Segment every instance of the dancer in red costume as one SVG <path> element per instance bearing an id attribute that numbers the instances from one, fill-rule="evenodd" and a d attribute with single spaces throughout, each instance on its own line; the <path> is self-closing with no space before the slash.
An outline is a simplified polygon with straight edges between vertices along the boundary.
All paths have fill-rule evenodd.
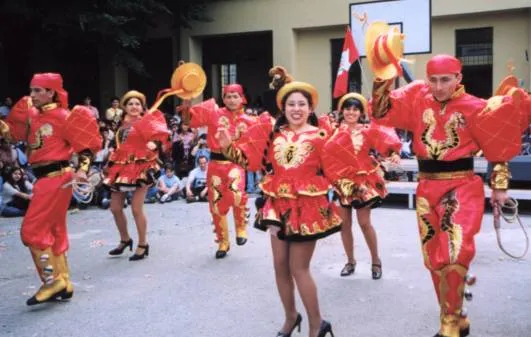
<path id="1" fill-rule="evenodd" d="M 277 94 L 277 105 L 283 112 L 276 122 L 266 113 L 260 115 L 258 123 L 248 130 L 245 143 L 233 143 L 227 129 L 220 127 L 216 136 L 225 156 L 244 167 L 254 171 L 265 167 L 267 172 L 260 186 L 265 196 L 265 203 L 259 211 L 257 226 L 261 229 L 270 231 L 276 280 L 279 293 L 285 312 L 285 322 L 277 336 L 282 337 L 291 336 L 291 332 L 301 324 L 302 317 L 296 311 L 294 290 L 296 284 L 309 318 L 309 337 L 323 337 L 332 331 L 330 323 L 322 320 L 317 297 L 317 289 L 310 272 L 310 264 L 317 240 L 340 230 L 341 221 L 334 204 L 329 202 L 327 196 L 330 185 L 327 179 L 321 174 L 321 160 L 323 153 L 323 147 L 329 135 L 326 131 L 317 127 L 317 118 L 312 111 L 317 104 L 317 92 L 312 85 L 301 82 L 293 82 L 283 86 Z"/>
<path id="2" fill-rule="evenodd" d="M 340 213 L 343 223 L 341 235 L 344 249 L 347 256 L 347 262 L 341 272 L 341 276 L 348 276 L 355 272 L 356 262 L 354 255 L 354 247 L 352 229 L 352 208 L 356 209 L 357 218 L 370 251 L 372 262 L 372 279 L 381 279 L 382 273 L 382 265 L 378 252 L 376 232 L 370 221 L 371 209 L 379 206 L 387 194 L 383 177 L 383 172 L 378 161 L 370 154 L 370 150 L 375 150 L 384 157 L 389 157 L 392 163 L 396 164 L 400 162 L 399 152 L 401 147 L 401 143 L 394 129 L 377 125 L 373 123 L 362 125 L 361 121 L 365 120 L 368 106 L 367 101 L 363 96 L 357 93 L 350 93 L 343 96 L 338 102 L 339 120 L 340 125 L 338 129 L 326 144 L 323 159 L 326 175 L 333 180 L 335 189 L 338 194 L 341 207 Z"/>
<path id="3" fill-rule="evenodd" d="M 33 297 L 26 302 L 29 306 L 57 299 L 67 299 L 73 297 L 73 287 L 70 279 L 66 256 L 68 248 L 68 240 L 66 224 L 66 214 L 72 195 L 72 188 L 68 184 L 76 177 L 85 178 L 91 162 L 92 155 L 100 149 L 102 141 L 96 121 L 88 109 L 80 106 L 74 107 L 71 112 L 67 110 L 68 104 L 68 94 L 63 88 L 62 75 L 54 73 L 34 74 L 30 84 L 31 97 L 24 97 L 14 106 L 5 123 L 0 120 L 0 127 L 3 136 L 18 141 L 27 141 L 30 150 L 29 161 L 38 180 L 34 185 L 32 201 L 22 223 L 21 234 L 23 243 L 29 247 L 38 273 L 43 284 Z M 79 154 L 79 167 L 75 173 L 69 162 L 74 152 Z"/>
<path id="4" fill-rule="evenodd" d="M 419 162 L 419 183 L 416 194 L 417 216 L 425 265 L 431 274 L 440 307 L 440 327 L 437 337 L 461 337 L 469 335 L 470 323 L 462 306 L 466 283 L 472 285 L 475 278 L 466 275 L 475 253 L 474 235 L 479 231 L 484 211 L 484 199 L 483 180 L 473 172 L 473 156 L 482 149 L 487 160 L 494 164 L 490 185 L 493 190 L 491 200 L 492 205 L 503 205 L 508 197 L 509 172 L 507 161 L 520 152 L 520 130 L 521 110 L 518 91 L 512 96 L 495 96 L 486 101 L 467 94 L 462 84 L 461 63 L 455 57 L 447 55 L 436 55 L 429 60 L 426 67 L 427 81 L 415 81 L 402 88 L 390 91 L 396 76 L 402 74 L 398 64 L 401 53 L 397 39 L 401 39 L 400 34 L 390 31 L 388 26 L 380 23 L 368 28 L 367 37 L 368 60 L 377 78 L 373 87 L 372 117 L 380 123 L 413 132 L 413 146 Z"/>
<path id="5" fill-rule="evenodd" d="M 214 99 L 211 99 L 183 110 L 183 121 L 194 128 L 208 126 L 207 143 L 211 151 L 211 160 L 209 164 L 207 177 L 209 206 L 212 215 L 218 248 L 215 257 L 219 259 L 225 257 L 230 248 L 226 215 L 232 206 L 236 232 L 236 245 L 244 245 L 247 241 L 247 231 L 248 217 L 247 206 L 248 196 L 245 189 L 245 170 L 241 167 L 225 158 L 215 137 L 218 127 L 226 128 L 230 133 L 233 140 L 237 142 L 243 142 L 245 137 L 243 137 L 248 127 L 256 122 L 256 117 L 250 116 L 244 113 L 243 106 L 246 102 L 241 84 L 232 84 L 224 86 L 223 95 L 224 108 L 218 108 Z M 184 102 L 186 108 L 190 101 Z"/>
<path id="6" fill-rule="evenodd" d="M 146 113 L 146 99 L 142 93 L 133 90 L 126 93 L 121 99 L 121 105 L 124 110 L 123 118 L 116 134 L 116 144 L 114 152 L 111 154 L 104 183 L 111 188 L 111 211 L 114 217 L 120 236 L 120 244 L 108 253 L 112 256 L 121 255 L 126 248 L 132 250 L 133 242 L 127 230 L 127 220 L 123 209 L 127 192 L 133 192 L 131 206 L 138 233 L 138 243 L 136 251 L 128 260 L 133 261 L 140 260 L 149 255 L 149 246 L 147 242 L 147 222 L 143 209 L 145 197 L 147 190 L 156 180 L 156 175 L 160 170 L 158 154 L 158 150 L 168 148 L 170 131 L 169 133 L 163 113 L 158 110 Z"/>

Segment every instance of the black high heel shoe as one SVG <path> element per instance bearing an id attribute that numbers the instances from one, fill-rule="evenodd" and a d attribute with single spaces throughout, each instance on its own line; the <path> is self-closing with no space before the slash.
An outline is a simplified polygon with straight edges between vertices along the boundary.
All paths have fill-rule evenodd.
<path id="1" fill-rule="evenodd" d="M 127 240 L 129 241 L 123 241 L 122 239 L 117 247 L 108 252 L 109 255 L 114 256 L 121 255 L 128 246 L 129 248 L 129 250 L 132 251 L 133 244 L 133 240 L 131 239 Z"/>
<path id="2" fill-rule="evenodd" d="M 147 256 L 149 255 L 149 244 L 145 244 L 147 245 L 138 245 L 138 248 L 144 249 L 144 252 L 141 254 L 136 254 L 136 253 L 129 258 L 129 261 L 135 261 L 143 259 Z"/>
<path id="3" fill-rule="evenodd" d="M 290 331 L 286 333 L 280 332 L 278 332 L 276 337 L 291 337 L 292 332 L 297 328 L 297 330 L 300 334 L 301 330 L 301 327 L 302 317 L 300 313 L 297 313 L 297 317 Z"/>
<path id="4" fill-rule="evenodd" d="M 317 337 L 324 337 L 329 333 L 330 333 L 331 337 L 335 337 L 334 336 L 332 329 L 331 323 L 327 322 L 329 321 L 322 320 L 321 323 L 318 335 Z"/>

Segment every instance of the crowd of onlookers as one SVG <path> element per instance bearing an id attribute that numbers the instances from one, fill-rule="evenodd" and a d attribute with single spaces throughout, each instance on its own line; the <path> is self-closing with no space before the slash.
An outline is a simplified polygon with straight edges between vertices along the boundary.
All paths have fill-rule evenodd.
<path id="1" fill-rule="evenodd" d="M 160 153 L 160 171 L 156 172 L 157 182 L 148 191 L 145 202 L 150 203 L 158 202 L 163 203 L 181 199 L 187 202 L 207 201 L 208 189 L 206 178 L 210 153 L 207 142 L 206 128 L 192 129 L 181 120 L 178 106 L 175 111 L 165 114 L 171 134 L 170 139 L 171 147 Z M 0 217 L 24 216 L 32 196 L 32 190 L 35 180 L 26 153 L 26 144 L 22 142 L 11 144 L 0 138 Z M 109 157 L 117 145 L 115 136 L 120 124 L 123 113 L 119 106 L 119 98 L 113 98 L 110 103 L 110 107 L 102 112 L 92 105 L 91 98 L 87 97 L 82 101 L 93 113 L 98 120 L 101 135 L 103 140 L 102 149 L 95 154 L 91 169 L 88 174 L 89 179 L 96 187 L 90 200 L 84 199 L 83 196 L 74 194 L 71 205 L 72 209 L 83 209 L 92 205 L 106 208 L 110 206 L 110 192 L 102 183 L 102 178 Z M 260 179 L 260 175 L 249 171 L 247 177 L 249 184 L 248 191 L 252 193 L 259 192 L 257 185 Z M 5 119 L 9 113 L 12 103 L 11 99 L 7 99 L 0 107 L 0 118 Z M 256 109 L 247 109 L 245 113 L 256 114 Z"/>
<path id="2" fill-rule="evenodd" d="M 206 128 L 193 129 L 181 120 L 178 105 L 173 112 L 165 114 L 170 132 L 171 148 L 160 154 L 161 164 L 158 181 L 149 190 L 146 197 L 146 203 L 158 202 L 163 203 L 181 199 L 191 202 L 207 200 L 208 190 L 206 178 L 210 156 L 207 140 Z M 0 216 L 24 216 L 32 196 L 32 184 L 35 180 L 26 154 L 26 144 L 22 143 L 10 144 L 0 138 Z M 90 180 L 97 183 L 93 197 L 88 204 L 81 197 L 73 198 L 71 206 L 75 208 L 85 208 L 92 204 L 107 209 L 110 204 L 110 191 L 101 184 L 101 176 L 106 167 L 108 158 L 116 146 L 115 136 L 124 112 L 120 108 L 118 98 L 112 98 L 109 107 L 102 113 L 92 105 L 91 98 L 87 96 L 82 103 L 89 108 L 98 120 L 103 141 L 102 149 L 95 156 L 89 176 L 95 178 Z M 401 158 L 406 159 L 414 158 L 411 133 L 398 130 L 398 135 L 402 141 Z M 247 172 L 247 193 L 260 193 L 258 184 L 261 179 L 261 172 Z M 531 155 L 531 128 L 524 133 L 522 140 L 522 155 Z M 6 118 L 13 103 L 12 98 L 7 98 L 0 104 L 0 119 Z M 338 115 L 335 110 L 327 114 L 332 124 L 338 123 Z M 247 108 L 244 113 L 257 116 L 263 109 Z M 392 180 L 399 180 L 391 173 L 387 177 Z"/>

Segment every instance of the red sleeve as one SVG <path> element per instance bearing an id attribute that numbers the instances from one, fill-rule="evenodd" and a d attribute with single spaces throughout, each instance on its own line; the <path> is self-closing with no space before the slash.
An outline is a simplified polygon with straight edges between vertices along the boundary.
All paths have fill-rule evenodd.
<path id="1" fill-rule="evenodd" d="M 30 117 L 36 111 L 32 106 L 31 98 L 29 96 L 25 96 L 20 99 L 12 108 L 5 121 L 4 122 L 7 126 L 6 130 L 2 132 L 7 134 L 10 138 L 16 141 L 27 141 L 27 136 L 28 124 Z"/>
<path id="2" fill-rule="evenodd" d="M 240 142 L 237 146 L 243 153 L 247 160 L 247 167 L 252 171 L 256 171 L 262 169 L 262 161 L 264 156 L 264 152 L 267 146 L 270 146 L 270 137 L 275 121 L 268 113 L 262 113 L 258 118 L 257 123 L 252 126 L 247 130 L 245 138 L 247 142 Z"/>
<path id="3" fill-rule="evenodd" d="M 332 135 L 334 131 L 334 129 L 331 123 L 330 124 L 330 119 L 328 115 L 323 115 L 318 118 L 318 127 L 325 130 L 329 135 Z"/>
<path id="4" fill-rule="evenodd" d="M 346 177 L 355 176 L 356 173 L 354 169 L 355 163 L 359 160 L 354 150 L 351 138 L 349 133 L 341 129 L 337 129 L 324 145 L 321 152 L 321 159 L 323 170 L 326 176 L 331 182 L 335 182 L 340 179 Z"/>
<path id="5" fill-rule="evenodd" d="M 373 92 L 373 96 L 371 102 L 371 119 L 380 124 L 406 130 L 413 131 L 415 123 L 414 118 L 414 109 L 415 103 L 422 99 L 422 90 L 427 85 L 422 81 L 415 81 L 405 86 L 391 91 L 389 89 L 393 82 L 379 83 L 375 82 Z"/>
<path id="6" fill-rule="evenodd" d="M 190 120 L 190 127 L 195 128 L 206 126 L 210 123 L 213 114 L 215 114 L 217 107 L 215 100 L 212 98 L 208 100 L 200 103 L 193 106 L 189 108 Z"/>
<path id="7" fill-rule="evenodd" d="M 479 107 L 473 115 L 469 126 L 474 139 L 482 150 L 487 160 L 493 162 L 501 162 L 508 161 L 521 152 L 521 129 L 523 122 L 526 118 L 523 111 L 520 93 L 511 96 L 495 96 L 490 98 L 487 102 L 486 106 Z"/>
<path id="8" fill-rule="evenodd" d="M 256 171 L 262 169 L 262 160 L 264 156 L 264 151 L 270 144 L 270 138 L 272 129 L 275 121 L 268 113 L 262 113 L 259 117 L 257 122 L 246 131 L 245 142 L 236 142 L 223 151 L 223 155 L 231 161 L 243 167 L 252 171 Z"/>
<path id="9" fill-rule="evenodd" d="M 102 139 L 97 122 L 93 114 L 88 108 L 81 106 L 75 106 L 68 115 L 65 122 L 63 130 L 63 134 L 65 138 L 72 147 L 74 152 L 78 153 L 84 150 L 88 149 L 94 154 L 100 150 L 102 146 Z"/>
<path id="10" fill-rule="evenodd" d="M 368 138 L 372 149 L 374 149 L 384 156 L 389 156 L 392 152 L 400 153 L 401 147 L 401 141 L 397 134 L 395 129 L 393 128 L 375 124 L 376 123 L 372 123 L 369 129 Z"/>
<path id="11" fill-rule="evenodd" d="M 157 141 L 162 143 L 163 148 L 167 148 L 169 142 L 170 132 L 167 127 L 166 121 L 163 114 L 160 110 L 156 110 L 151 113 L 144 115 L 141 120 L 135 123 L 134 126 L 135 130 L 138 131 L 142 138 L 146 143 L 149 141 Z"/>

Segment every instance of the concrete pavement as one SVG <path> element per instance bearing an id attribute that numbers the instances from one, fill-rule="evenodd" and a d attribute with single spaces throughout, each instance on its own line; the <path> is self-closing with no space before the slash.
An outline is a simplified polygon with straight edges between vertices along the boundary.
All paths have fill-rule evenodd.
<path id="1" fill-rule="evenodd" d="M 118 258 L 108 258 L 107 253 L 119 240 L 110 211 L 90 209 L 69 216 L 70 247 L 69 258 L 75 289 L 74 298 L 69 302 L 27 307 L 24 301 L 35 292 L 39 284 L 28 250 L 20 244 L 19 232 L 20 219 L 0 218 L 0 336 L 160 336 L 243 337 L 274 336 L 283 322 L 283 312 L 275 287 L 268 234 L 249 228 L 249 243 L 242 247 L 236 246 L 231 224 L 232 248 L 225 260 L 214 260 L 215 246 L 207 203 L 186 204 L 178 201 L 168 204 L 146 205 L 149 230 L 150 256 L 144 261 L 128 262 L 129 252 Z M 357 267 L 355 275 L 342 279 L 338 274 L 345 262 L 339 234 L 320 240 L 311 266 L 318 286 L 323 317 L 331 321 L 336 337 L 433 336 L 438 325 L 438 309 L 430 278 L 422 263 L 414 211 L 401 208 L 384 207 L 373 211 L 373 219 L 378 235 L 383 267 L 383 278 L 377 282 L 370 279 L 370 260 L 367 248 L 357 225 L 355 231 Z M 476 237 L 477 255 L 471 270 L 478 278 L 478 284 L 472 288 L 474 300 L 466 304 L 472 323 L 471 337 L 531 337 L 531 264 L 529 260 L 517 261 L 506 258 L 496 246 L 491 215 L 486 215 L 482 230 Z M 522 248 L 523 237 L 513 224 L 503 232 L 507 247 Z M 307 336 L 307 317 L 299 300 L 299 309 L 303 314 L 303 332 L 292 337 Z M 128 207 L 129 228 L 136 245 L 136 233 Z M 523 216 L 524 221 L 531 225 L 531 216 Z"/>

